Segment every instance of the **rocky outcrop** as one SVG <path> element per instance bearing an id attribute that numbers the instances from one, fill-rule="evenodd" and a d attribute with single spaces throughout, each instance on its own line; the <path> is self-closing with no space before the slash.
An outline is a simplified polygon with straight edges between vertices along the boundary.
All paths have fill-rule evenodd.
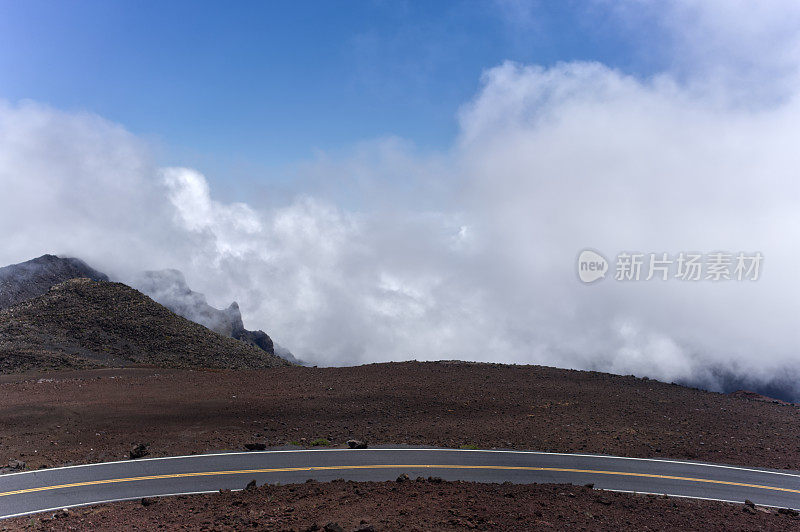
<path id="1" fill-rule="evenodd" d="M 98 281 L 108 281 L 108 277 L 104 274 L 95 270 L 77 258 L 62 258 L 47 254 L 40 257 L 24 262 L 7 266 L 0 268 L 0 309 L 7 308 L 28 299 L 44 294 L 53 286 L 68 280 L 78 278 L 87 278 Z"/>
<path id="2" fill-rule="evenodd" d="M 264 332 L 260 330 L 252 331 L 244 329 L 241 313 L 238 304 L 234 301 L 225 311 L 231 321 L 231 337 L 249 344 L 271 353 L 275 353 L 272 339 Z"/>
<path id="3" fill-rule="evenodd" d="M 144 272 L 133 281 L 132 286 L 182 317 L 200 324 L 224 336 L 233 337 L 234 324 L 237 319 L 241 324 L 241 316 L 238 307 L 235 303 L 225 310 L 217 309 L 208 304 L 205 295 L 195 292 L 188 287 L 183 274 L 179 270 L 171 269 Z"/>
<path id="4" fill-rule="evenodd" d="M 260 330 L 251 331 L 244 328 L 242 316 L 238 305 L 235 301 L 227 309 L 218 309 L 208 304 L 205 295 L 190 289 L 182 272 L 174 269 L 146 271 L 133 282 L 134 286 L 153 299 L 179 315 L 204 326 L 220 334 L 239 340 L 268 353 L 277 355 L 293 363 L 300 363 L 287 349 L 275 345 L 268 334 Z"/>

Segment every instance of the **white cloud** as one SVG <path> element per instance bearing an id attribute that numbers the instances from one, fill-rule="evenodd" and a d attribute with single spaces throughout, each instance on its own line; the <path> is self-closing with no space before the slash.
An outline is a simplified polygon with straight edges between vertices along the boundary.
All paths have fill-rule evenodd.
<path id="1" fill-rule="evenodd" d="M 774 0 L 767 2 L 757 2 L 749 0 L 595 0 L 595 4 L 614 13 L 635 38 L 633 45 L 649 49 L 654 56 L 661 56 L 673 74 L 695 91 L 723 94 L 727 102 L 748 106 L 761 106 L 795 96 L 800 70 L 800 3 L 793 0 Z"/>
<path id="2" fill-rule="evenodd" d="M 321 364 L 343 364 L 383 360 L 451 358 L 545 364 L 645 375 L 670 380 L 694 378 L 710 384 L 722 367 L 758 381 L 777 377 L 795 361 L 800 340 L 796 326 L 800 227 L 797 140 L 800 135 L 800 103 L 781 75 L 775 84 L 782 97 L 742 107 L 739 86 L 730 87 L 733 71 L 750 80 L 750 63 L 724 57 L 720 47 L 697 51 L 697 57 L 713 53 L 725 71 L 710 70 L 706 79 L 687 67 L 642 80 L 596 63 L 566 63 L 547 68 L 506 63 L 485 72 L 480 92 L 461 109 L 459 136 L 448 152 L 422 155 L 406 142 L 392 138 L 361 144 L 345 157 L 323 154 L 300 168 L 303 185 L 293 203 L 274 209 L 218 201 L 200 172 L 184 168 L 155 169 L 140 141 L 119 127 L 92 115 L 63 113 L 34 104 L 0 105 L 0 221 L 6 241 L 0 252 L 1 263 L 15 262 L 46 252 L 73 254 L 125 280 L 139 269 L 175 267 L 185 271 L 189 284 L 218 307 L 239 300 L 248 327 L 263 328 L 302 359 Z M 585 246 L 613 255 L 620 251 L 761 251 L 766 258 L 762 279 L 752 284 L 617 283 L 610 279 L 585 287 L 576 280 L 573 261 Z M 713 20 L 704 4 L 696 18 L 679 16 L 688 4 L 676 3 L 671 32 L 690 49 L 700 48 L 693 36 Z M 796 57 L 779 50 L 775 65 L 791 73 Z M 758 18 L 760 25 L 782 24 L 788 19 L 773 15 Z M 767 30 L 749 21 L 743 35 L 761 35 Z M 718 33 L 720 42 L 734 42 L 732 34 Z"/>

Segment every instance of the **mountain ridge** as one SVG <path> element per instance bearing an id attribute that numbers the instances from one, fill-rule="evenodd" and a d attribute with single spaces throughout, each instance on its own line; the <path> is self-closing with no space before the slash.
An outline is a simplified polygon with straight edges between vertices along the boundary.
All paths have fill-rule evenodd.
<path id="1" fill-rule="evenodd" d="M 98 281 L 109 281 L 107 275 L 92 268 L 83 261 L 77 258 L 66 257 L 62 258 L 51 254 L 47 254 L 21 263 L 13 264 L 0 268 L 0 309 L 7 308 L 26 300 L 46 293 L 53 286 L 72 278 L 87 278 Z"/>
<path id="2" fill-rule="evenodd" d="M 208 304 L 204 295 L 190 289 L 180 270 L 168 269 L 142 272 L 133 283 L 133 287 L 178 315 L 221 334 L 262 350 L 270 354 L 276 354 L 294 364 L 302 364 L 289 350 L 279 346 L 275 346 L 270 336 L 262 330 L 245 330 L 239 305 L 235 301 L 227 309 L 217 309 Z M 46 293 L 54 286 L 71 279 L 87 278 L 96 281 L 110 281 L 109 276 L 91 267 L 81 259 L 46 254 L 34 259 L 0 268 L 0 311 Z"/>
<path id="3" fill-rule="evenodd" d="M 102 367 L 151 366 L 178 368 L 212 368 L 257 369 L 291 364 L 278 356 L 217 333 L 178 315 L 136 290 L 124 284 L 83 278 L 69 280 L 54 286 L 46 293 L 0 311 L 0 372 L 14 373 L 37 369 L 56 369 Z"/>

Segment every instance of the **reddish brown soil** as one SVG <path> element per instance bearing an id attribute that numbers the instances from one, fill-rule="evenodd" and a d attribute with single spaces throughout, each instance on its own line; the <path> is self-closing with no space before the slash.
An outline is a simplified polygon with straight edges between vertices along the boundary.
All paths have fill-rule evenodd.
<path id="1" fill-rule="evenodd" d="M 764 508 L 704 501 L 613 493 L 566 485 L 528 485 L 417 481 L 372 483 L 337 482 L 262 487 L 248 491 L 125 502 L 3 521 L 9 530 L 29 529 L 46 530 L 216 530 L 223 531 L 246 530 L 363 530 L 562 530 L 566 529 L 599 530 L 768 530 L 785 531 L 800 528 L 800 518 Z"/>
<path id="2" fill-rule="evenodd" d="M 171 455 L 229 449 L 242 450 L 246 442 L 278 446 L 294 441 L 306 444 L 319 437 L 341 446 L 349 438 L 365 439 L 369 444 L 406 444 L 454 447 L 469 446 L 598 453 L 642 457 L 669 457 L 800 470 L 800 408 L 746 399 L 634 378 L 533 366 L 408 362 L 344 368 L 289 367 L 247 371 L 207 371 L 136 369 L 112 369 L 19 376 L 0 376 L 0 460 L 22 459 L 31 467 L 123 459 L 135 443 L 149 443 L 152 456 Z"/>

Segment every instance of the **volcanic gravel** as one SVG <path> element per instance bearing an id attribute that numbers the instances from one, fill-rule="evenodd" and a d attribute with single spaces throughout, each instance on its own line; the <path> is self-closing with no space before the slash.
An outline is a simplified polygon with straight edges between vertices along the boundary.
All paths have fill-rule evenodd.
<path id="1" fill-rule="evenodd" d="M 770 509 L 725 503 L 607 492 L 568 485 L 526 485 L 443 482 L 421 479 L 402 482 L 360 483 L 341 481 L 260 487 L 253 490 L 124 502 L 13 519 L 0 523 L 0 529 L 69 530 L 210 530 L 227 531 L 250 530 L 339 531 L 428 530 L 704 530 L 768 530 L 783 531 L 800 529 L 800 517 Z"/>
<path id="2" fill-rule="evenodd" d="M 44 294 L 0 311 L 0 373 L 47 369 L 81 368 L 103 366 L 119 367 L 140 364 L 164 367 L 260 368 L 290 364 L 279 357 L 260 349 L 218 334 L 202 326 L 178 316 L 139 292 L 123 284 L 85 279 L 73 279 L 54 286 Z"/>
<path id="3" fill-rule="evenodd" d="M 707 392 L 645 379 L 544 367 L 442 362 L 436 363 L 404 362 L 341 368 L 280 367 L 261 370 L 177 370 L 134 368 L 73 371 L 0 376 L 0 465 L 11 459 L 25 460 L 28 468 L 121 459 L 137 444 L 147 443 L 152 457 L 222 450 L 243 450 L 246 444 L 307 446 L 321 437 L 338 446 L 353 438 L 376 444 L 522 449 L 688 459 L 764 467 L 800 469 L 800 409 L 796 406 Z"/>

